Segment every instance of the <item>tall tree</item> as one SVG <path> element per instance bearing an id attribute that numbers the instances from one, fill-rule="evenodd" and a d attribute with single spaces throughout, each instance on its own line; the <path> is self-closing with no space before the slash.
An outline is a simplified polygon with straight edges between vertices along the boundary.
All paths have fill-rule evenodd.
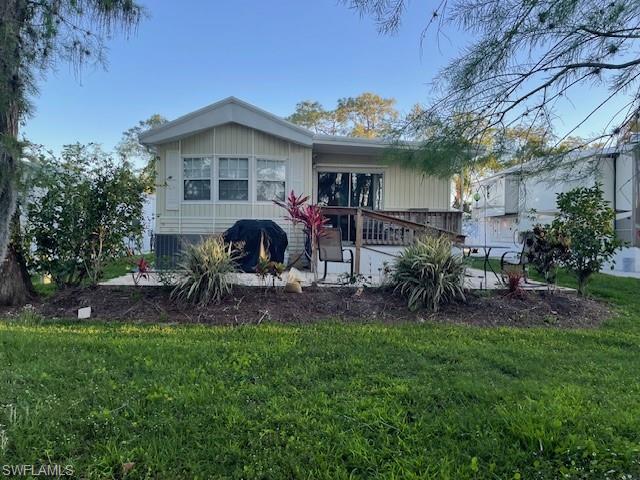
<path id="1" fill-rule="evenodd" d="M 334 111 L 326 110 L 319 101 L 305 100 L 298 103 L 294 113 L 287 118 L 288 121 L 304 127 L 318 134 L 333 135 L 339 134 L 339 126 Z"/>
<path id="2" fill-rule="evenodd" d="M 524 129 L 552 131 L 558 109 L 576 102 L 591 104 L 592 108 L 556 138 L 553 146 L 560 145 L 580 127 L 612 101 L 618 100 L 622 107 L 614 116 L 603 121 L 601 131 L 585 139 L 585 143 L 613 141 L 624 127 L 635 118 L 640 104 L 640 2 L 624 0 L 550 0 L 532 1 L 510 0 L 452 0 L 434 3 L 425 22 L 425 34 L 434 30 L 437 36 L 449 28 L 461 28 L 471 41 L 459 57 L 452 59 L 434 81 L 433 101 L 428 105 L 418 124 L 424 130 L 436 130 L 440 133 L 425 141 L 423 156 L 457 144 L 458 151 L 482 145 L 485 136 L 499 134 L 514 126 Z M 401 23 L 408 0 L 345 0 L 346 4 L 375 19 L 382 33 L 396 32 Z M 462 113 L 469 114 L 463 123 L 456 116 Z M 450 170 L 457 171 L 458 167 L 453 161 Z M 464 161 L 473 162 L 473 156 L 468 155 Z"/>
<path id="3" fill-rule="evenodd" d="M 6 255 L 11 232 L 19 237 L 19 218 L 16 213 L 16 180 L 17 166 L 21 153 L 21 144 L 18 140 L 18 130 L 20 123 L 29 112 L 29 95 L 36 93 L 36 78 L 59 60 L 71 62 L 78 70 L 88 62 L 104 62 L 104 37 L 120 29 L 126 34 L 136 27 L 143 14 L 142 8 L 133 0 L 3 0 L 0 5 L 0 304 L 24 302 L 29 293 L 30 282 L 21 258 L 18 244 L 14 242 Z"/>
<path id="4" fill-rule="evenodd" d="M 346 125 L 349 135 L 357 137 L 372 138 L 384 136 L 390 133 L 393 126 L 393 122 L 398 118 L 398 113 L 395 107 L 396 100 L 392 98 L 384 98 L 379 95 L 369 92 L 365 92 L 356 97 L 349 97 L 338 99 L 338 105 L 335 112 L 339 122 Z"/>
<path id="5" fill-rule="evenodd" d="M 157 155 L 146 146 L 140 143 L 139 136 L 144 132 L 167 123 L 167 119 L 159 114 L 153 114 L 149 118 L 139 121 L 138 124 L 124 131 L 121 140 L 116 147 L 116 153 L 124 160 L 136 167 L 143 166 L 140 173 L 141 178 L 145 185 L 145 191 L 150 192 L 155 191 Z"/>
<path id="6" fill-rule="evenodd" d="M 384 98 L 374 93 L 366 92 L 354 97 L 347 97 L 339 99 L 335 110 L 326 110 L 319 101 L 307 100 L 297 103 L 295 112 L 286 119 L 320 134 L 335 135 L 348 135 L 358 137 L 373 138 L 385 136 L 391 133 L 395 122 L 399 115 L 395 107 L 396 100 L 392 98 Z"/>

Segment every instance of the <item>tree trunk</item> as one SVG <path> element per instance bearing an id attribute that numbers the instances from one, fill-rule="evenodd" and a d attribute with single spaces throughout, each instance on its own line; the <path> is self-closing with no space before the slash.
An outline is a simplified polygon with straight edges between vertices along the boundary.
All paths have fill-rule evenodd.
<path id="1" fill-rule="evenodd" d="M 585 296 L 587 284 L 590 276 L 590 274 L 578 273 L 577 278 L 577 292 L 578 296 Z"/>
<path id="2" fill-rule="evenodd" d="M 0 298 L 0 305 L 23 305 L 35 295 L 25 263 L 24 258 L 20 250 L 15 248 L 11 243 L 8 248 L 6 257 L 0 267 Z"/>
<path id="3" fill-rule="evenodd" d="M 4 84 L 0 86 L 0 152 L 0 305 L 6 304 L 13 305 L 24 304 L 33 293 L 31 282 L 21 250 L 19 216 L 16 212 L 16 188 L 17 162 L 19 147 L 17 139 L 19 121 L 24 93 L 24 80 L 21 76 L 21 56 L 19 33 L 25 12 L 24 3 L 4 0 L 0 5 L 0 25 L 14 24 L 19 25 L 12 32 L 4 31 L 6 36 L 0 49 L 4 61 L 0 62 L 0 79 Z"/>

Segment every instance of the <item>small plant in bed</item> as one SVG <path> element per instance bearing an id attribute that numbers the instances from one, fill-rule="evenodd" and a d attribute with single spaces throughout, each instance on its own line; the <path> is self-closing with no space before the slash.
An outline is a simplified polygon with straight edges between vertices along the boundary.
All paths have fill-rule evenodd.
<path id="1" fill-rule="evenodd" d="M 524 274 L 522 271 L 515 269 L 510 269 L 505 272 L 506 277 L 507 295 L 513 297 L 518 298 L 522 298 L 524 295 L 524 288 L 523 290 L 522 285 L 524 278 Z"/>
<path id="2" fill-rule="evenodd" d="M 210 237 L 198 244 L 188 246 L 178 267 L 179 277 L 171 294 L 171 298 L 200 306 L 205 306 L 211 303 L 219 303 L 227 295 L 231 293 L 232 289 L 230 274 L 237 272 L 237 254 L 232 250 L 231 245 L 226 244 L 221 237 Z"/>
<path id="3" fill-rule="evenodd" d="M 425 308 L 434 312 L 438 311 L 440 306 L 456 300 L 464 300 L 464 276 L 465 266 L 462 256 L 452 254 L 451 243 L 446 237 L 424 237 L 419 239 L 412 245 L 406 248 L 396 262 L 391 281 L 394 291 L 399 293 L 406 298 L 410 310 Z"/>
<path id="4" fill-rule="evenodd" d="M 271 261 L 269 257 L 260 257 L 255 268 L 257 276 L 259 277 L 263 285 L 267 286 L 267 279 L 271 276 L 271 286 L 275 288 L 275 280 L 282 280 L 282 276 L 287 266 L 280 262 Z"/>
<path id="5" fill-rule="evenodd" d="M 343 286 L 346 286 L 360 288 L 370 287 L 373 284 L 371 275 L 366 276 L 360 273 L 352 273 L 344 272 L 338 276 L 338 283 Z"/>

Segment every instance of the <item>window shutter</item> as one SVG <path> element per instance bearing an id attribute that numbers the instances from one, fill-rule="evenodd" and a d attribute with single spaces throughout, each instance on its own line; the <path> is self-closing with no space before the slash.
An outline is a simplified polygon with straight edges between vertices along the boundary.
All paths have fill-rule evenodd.
<path id="1" fill-rule="evenodd" d="M 305 191 L 304 178 L 304 163 L 298 159 L 293 160 L 289 159 L 287 163 L 288 180 L 286 184 L 285 197 L 286 198 L 292 190 L 298 195 L 305 194 L 310 196 L 311 191 Z"/>
<path id="2" fill-rule="evenodd" d="M 175 150 L 167 150 L 165 159 L 166 185 L 165 206 L 166 210 L 178 210 L 180 200 L 179 195 L 180 191 L 179 184 L 179 178 L 180 160 L 179 151 Z"/>

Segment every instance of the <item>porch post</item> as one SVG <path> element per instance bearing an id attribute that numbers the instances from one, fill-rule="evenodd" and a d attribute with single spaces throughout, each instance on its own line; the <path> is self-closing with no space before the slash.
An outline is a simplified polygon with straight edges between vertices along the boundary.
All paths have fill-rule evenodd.
<path id="1" fill-rule="evenodd" d="M 363 232 L 363 222 L 362 209 L 358 207 L 356 217 L 356 230 L 355 249 L 354 270 L 357 275 L 361 273 L 360 265 L 361 257 L 361 252 Z"/>

